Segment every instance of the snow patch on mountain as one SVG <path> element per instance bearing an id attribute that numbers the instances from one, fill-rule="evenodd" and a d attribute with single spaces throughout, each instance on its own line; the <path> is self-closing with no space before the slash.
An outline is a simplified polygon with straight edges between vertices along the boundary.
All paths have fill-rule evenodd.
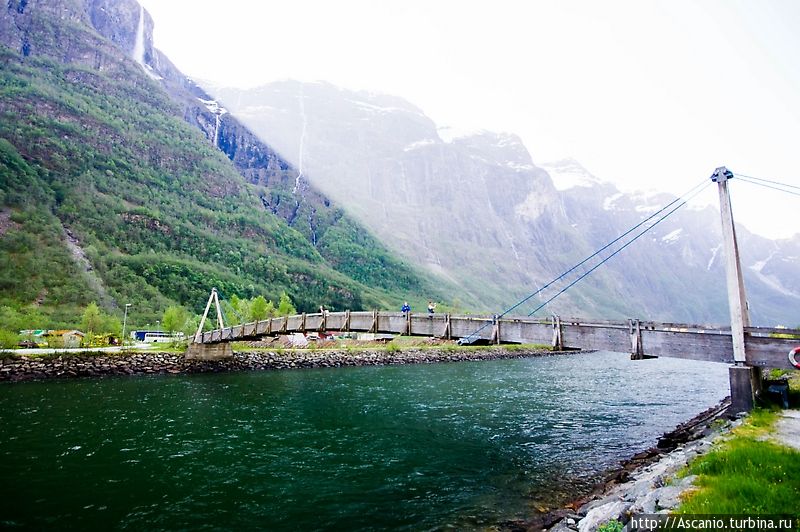
<path id="1" fill-rule="evenodd" d="M 522 218 L 531 221 L 538 219 L 545 211 L 545 205 L 542 200 L 542 195 L 536 190 L 530 192 L 528 196 L 520 203 L 515 206 L 515 213 Z"/>
<path id="2" fill-rule="evenodd" d="M 421 139 L 423 140 L 416 141 L 404 147 L 403 150 L 404 152 L 408 152 L 416 149 L 423 148 L 423 147 L 437 144 L 437 141 L 433 139 Z"/>
<path id="3" fill-rule="evenodd" d="M 437 127 L 437 132 L 442 141 L 449 144 L 460 138 L 476 136 L 483 134 L 485 130 L 465 129 L 461 129 L 448 126 Z"/>
<path id="4" fill-rule="evenodd" d="M 682 233 L 684 229 L 680 228 L 669 233 L 661 238 L 661 241 L 665 243 L 673 243 L 677 241 Z"/>
<path id="5" fill-rule="evenodd" d="M 346 99 L 345 101 L 353 104 L 360 109 L 371 113 L 382 114 L 389 114 L 399 112 L 425 116 L 414 110 L 393 106 L 382 106 L 358 100 Z"/>
<path id="6" fill-rule="evenodd" d="M 556 189 L 561 191 L 577 187 L 594 187 L 605 183 L 593 175 L 576 161 L 570 158 L 539 165 L 546 170 L 550 176 Z"/>
<path id="7" fill-rule="evenodd" d="M 751 269 L 759 280 L 774 290 L 784 295 L 797 298 L 800 298 L 800 294 L 785 288 L 775 276 L 765 275 L 761 271 L 768 260 L 766 261 L 760 261 L 749 268 Z"/>
<path id="8" fill-rule="evenodd" d="M 610 211 L 614 209 L 614 204 L 625 196 L 623 193 L 619 192 L 604 199 L 603 204 L 603 209 L 606 211 Z"/>
<path id="9" fill-rule="evenodd" d="M 533 170 L 537 167 L 531 164 L 522 164 L 512 161 L 506 161 L 505 166 L 517 171 L 528 171 Z"/>
<path id="10" fill-rule="evenodd" d="M 516 135 L 505 133 L 499 133 L 495 135 L 497 140 L 496 139 L 495 145 L 500 148 L 504 148 L 510 146 L 519 146 L 522 144 L 520 138 Z"/>

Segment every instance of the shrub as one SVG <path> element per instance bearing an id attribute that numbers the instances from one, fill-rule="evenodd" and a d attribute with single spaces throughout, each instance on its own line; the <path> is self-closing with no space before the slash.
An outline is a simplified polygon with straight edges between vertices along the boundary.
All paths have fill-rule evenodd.
<path id="1" fill-rule="evenodd" d="M 9 349 L 17 347 L 20 338 L 18 334 L 8 330 L 4 330 L 0 329 L 0 348 Z"/>
<path id="2" fill-rule="evenodd" d="M 603 524 L 598 527 L 598 532 L 622 532 L 623 526 L 621 522 L 615 519 L 613 519 Z"/>

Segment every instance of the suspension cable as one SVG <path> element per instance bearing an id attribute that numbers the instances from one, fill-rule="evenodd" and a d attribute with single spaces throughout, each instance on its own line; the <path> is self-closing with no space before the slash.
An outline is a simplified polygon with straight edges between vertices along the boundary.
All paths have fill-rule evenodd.
<path id="1" fill-rule="evenodd" d="M 669 212 L 660 218 L 651 225 L 640 232 L 636 236 L 586 272 L 565 287 L 553 296 L 528 314 L 529 317 L 543 308 L 570 288 L 579 282 L 616 255 L 667 218 L 676 211 L 685 205 L 691 199 L 702 191 L 711 184 L 708 181 L 704 186 L 693 195 L 687 198 Z"/>
<path id="2" fill-rule="evenodd" d="M 738 177 L 767 183 L 787 188 L 791 188 L 796 189 L 800 191 L 800 186 L 796 186 L 771 180 L 746 175 L 737 173 L 734 172 L 734 175 Z"/>
<path id="3" fill-rule="evenodd" d="M 498 315 L 500 317 L 504 316 L 547 288 L 578 268 L 610 247 L 670 207 L 681 200 L 681 198 L 690 194 L 707 183 L 706 178 L 680 197 L 677 198 L 637 224 L 587 257 L 541 287 Z"/>
<path id="4" fill-rule="evenodd" d="M 537 295 L 581 266 L 630 234 L 657 216 L 677 203 L 683 200 L 681 206 L 698 194 L 708 186 L 709 181 L 705 178 L 696 185 L 680 196 L 632 227 L 628 230 L 561 274 L 502 312 L 498 317 L 502 317 L 522 305 L 533 297 Z M 467 337 L 475 336 L 491 324 L 487 323 L 468 335 Z"/>
<path id="5" fill-rule="evenodd" d="M 746 178 L 740 175 L 738 176 L 739 180 L 744 182 L 782 192 L 793 195 L 800 196 L 800 192 L 797 192 L 790 190 L 788 190 L 767 184 L 751 180 L 750 178 Z M 800 187 L 793 187 L 789 185 L 780 184 L 780 186 L 787 186 L 792 188 L 796 188 L 800 191 Z"/>

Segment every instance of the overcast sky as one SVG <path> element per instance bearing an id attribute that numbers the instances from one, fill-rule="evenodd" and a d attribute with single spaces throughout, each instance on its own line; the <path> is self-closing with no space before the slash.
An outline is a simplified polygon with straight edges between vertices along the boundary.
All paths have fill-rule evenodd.
<path id="1" fill-rule="evenodd" d="M 800 186 L 800 0 L 582 0 L 378 0 L 285 0 L 281 2 L 236 0 L 141 0 L 155 20 L 155 43 L 187 75 L 231 86 L 249 87 L 281 79 L 322 80 L 350 89 L 377 91 L 400 96 L 423 109 L 438 125 L 463 130 L 486 129 L 519 134 L 537 164 L 572 156 L 598 177 L 627 190 L 660 190 L 681 194 L 723 165 L 743 174 Z M 731 184 L 736 219 L 758 234 L 785 238 L 800 231 L 800 197 L 765 189 L 740 181 Z M 704 198 L 716 205 L 716 197 L 710 189 Z"/>

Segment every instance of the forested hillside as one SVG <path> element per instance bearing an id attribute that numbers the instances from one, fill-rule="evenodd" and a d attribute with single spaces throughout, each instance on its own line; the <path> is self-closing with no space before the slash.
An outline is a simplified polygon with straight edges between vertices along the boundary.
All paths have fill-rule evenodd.
<path id="1" fill-rule="evenodd" d="M 184 120 L 184 109 L 116 45 L 94 32 L 81 2 L 61 2 L 32 6 L 12 3 L 3 8 L 0 86 L 0 316 L 8 327 L 52 327 L 79 322 L 81 308 L 95 300 L 111 312 L 130 301 L 133 320 L 155 322 L 167 306 L 177 303 L 199 312 L 212 285 L 225 297 L 263 295 L 276 302 L 284 290 L 299 309 L 391 307 L 404 297 L 425 298 L 424 280 L 395 259 L 362 229 L 349 223 L 329 231 L 321 247 L 265 207 L 262 190 L 244 179 L 227 157 Z M 358 260 L 347 262 L 348 250 L 355 246 Z"/>

